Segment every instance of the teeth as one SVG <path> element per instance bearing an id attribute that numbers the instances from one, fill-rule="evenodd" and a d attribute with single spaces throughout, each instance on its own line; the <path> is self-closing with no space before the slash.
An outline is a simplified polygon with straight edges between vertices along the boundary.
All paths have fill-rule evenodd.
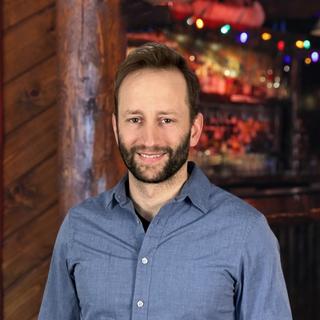
<path id="1" fill-rule="evenodd" d="M 147 158 L 158 158 L 162 156 L 162 154 L 151 154 L 153 155 L 147 154 L 140 154 L 142 157 Z"/>

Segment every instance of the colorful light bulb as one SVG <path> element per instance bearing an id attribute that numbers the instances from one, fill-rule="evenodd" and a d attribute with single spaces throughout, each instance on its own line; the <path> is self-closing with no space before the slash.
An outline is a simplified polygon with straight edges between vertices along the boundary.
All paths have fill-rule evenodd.
<path id="1" fill-rule="evenodd" d="M 240 42 L 244 44 L 245 43 L 248 41 L 248 33 L 246 32 L 242 32 L 239 37 Z"/>
<path id="2" fill-rule="evenodd" d="M 291 56 L 287 55 L 286 54 L 283 58 L 284 63 L 286 64 L 290 64 L 292 60 Z"/>
<path id="3" fill-rule="evenodd" d="M 309 40 L 305 40 L 303 43 L 303 47 L 308 50 L 308 48 L 309 50 L 311 46 L 311 42 Z"/>
<path id="4" fill-rule="evenodd" d="M 317 51 L 313 51 L 311 54 L 311 60 L 315 63 L 319 61 L 319 53 Z"/>
<path id="5" fill-rule="evenodd" d="M 304 41 L 300 40 L 297 40 L 295 44 L 297 48 L 301 49 L 304 48 Z"/>
<path id="6" fill-rule="evenodd" d="M 285 47 L 285 42 L 282 40 L 280 40 L 279 42 L 278 40 L 277 47 L 279 51 L 284 51 Z"/>
<path id="7" fill-rule="evenodd" d="M 226 34 L 231 30 L 231 26 L 229 24 L 225 24 L 227 25 L 223 25 L 220 29 L 220 31 L 222 34 Z"/>
<path id="8" fill-rule="evenodd" d="M 202 19 L 201 18 L 197 18 L 196 20 L 196 24 L 195 22 L 197 28 L 200 29 L 202 29 L 204 27 L 204 23 Z"/>
<path id="9" fill-rule="evenodd" d="M 307 57 L 306 59 L 305 57 L 305 62 L 307 65 L 311 64 L 312 61 L 311 58 Z"/>
<path id="10" fill-rule="evenodd" d="M 266 32 L 265 32 L 261 34 L 261 38 L 265 41 L 267 41 L 271 39 L 272 37 L 272 35 L 270 33 Z"/>

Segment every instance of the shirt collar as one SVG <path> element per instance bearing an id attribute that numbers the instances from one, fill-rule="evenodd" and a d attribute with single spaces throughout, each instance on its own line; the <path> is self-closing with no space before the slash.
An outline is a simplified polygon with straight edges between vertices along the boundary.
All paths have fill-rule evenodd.
<path id="1" fill-rule="evenodd" d="M 209 209 L 209 197 L 212 190 L 212 186 L 206 175 L 203 172 L 195 163 L 190 161 L 188 165 L 189 178 L 184 185 L 180 193 L 177 197 L 177 199 L 184 199 L 188 197 L 192 203 L 204 213 L 207 213 Z"/>
<path id="2" fill-rule="evenodd" d="M 192 203 L 204 213 L 207 213 L 209 209 L 208 205 L 209 203 L 209 197 L 212 190 L 212 186 L 210 182 L 206 176 L 200 168 L 193 162 L 188 162 L 188 167 L 189 177 L 178 196 L 176 198 L 177 201 L 180 201 L 189 198 Z M 128 179 L 128 174 L 126 174 L 111 191 L 110 196 L 106 204 L 108 206 L 114 201 L 118 202 L 122 206 L 126 204 L 129 200 L 127 193 L 126 187 Z"/>

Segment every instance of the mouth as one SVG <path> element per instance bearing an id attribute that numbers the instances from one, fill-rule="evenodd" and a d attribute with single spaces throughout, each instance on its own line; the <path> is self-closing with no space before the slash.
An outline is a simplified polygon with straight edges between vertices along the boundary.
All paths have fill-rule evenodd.
<path id="1" fill-rule="evenodd" d="M 154 163 L 159 161 L 164 157 L 166 153 L 160 152 L 162 153 L 145 153 L 137 152 L 137 155 L 138 153 L 140 159 L 147 163 Z"/>

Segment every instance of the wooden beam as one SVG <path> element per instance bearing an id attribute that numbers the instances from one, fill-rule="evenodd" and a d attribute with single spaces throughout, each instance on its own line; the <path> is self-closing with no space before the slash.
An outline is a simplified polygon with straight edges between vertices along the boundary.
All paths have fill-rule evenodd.
<path id="1" fill-rule="evenodd" d="M 41 11 L 31 18 L 25 20 L 13 28 L 9 28 L 4 34 L 3 39 L 3 56 L 4 70 L 3 81 L 6 83 L 21 75 L 37 65 L 55 54 L 56 47 L 55 26 L 55 7 L 48 7 L 43 11 Z"/>
<path id="2" fill-rule="evenodd" d="M 57 25 L 58 47 L 59 75 L 61 86 L 60 90 L 61 94 L 59 103 L 61 110 L 59 151 L 61 163 L 60 208 L 63 215 L 73 205 L 112 186 L 124 171 L 120 159 L 112 134 L 111 117 L 113 110 L 112 85 L 116 66 L 124 58 L 126 49 L 125 34 L 121 19 L 120 0 L 99 1 L 87 0 L 57 0 Z"/>
<path id="3" fill-rule="evenodd" d="M 57 171 L 58 173 L 57 162 L 57 156 L 56 153 L 34 167 L 34 169 L 21 176 L 11 184 L 4 189 L 4 201 L 5 205 L 4 212 L 3 239 L 5 240 L 9 236 L 16 232 L 21 232 L 24 225 L 34 219 L 54 204 L 58 204 Z"/>
<path id="4" fill-rule="evenodd" d="M 5 188 L 25 174 L 57 151 L 58 130 L 57 125 L 58 111 L 56 107 L 52 106 L 36 117 L 8 135 L 6 137 L 4 149 L 4 161 L 3 165 L 4 173 L 4 184 Z"/>
<path id="5" fill-rule="evenodd" d="M 16 129 L 20 126 L 31 120 L 42 112 L 57 103 L 57 90 L 58 86 L 57 81 L 57 66 L 56 56 L 53 56 L 12 81 L 5 85 L 3 91 L 4 107 L 4 111 L 6 118 L 4 125 L 5 135 Z"/>

